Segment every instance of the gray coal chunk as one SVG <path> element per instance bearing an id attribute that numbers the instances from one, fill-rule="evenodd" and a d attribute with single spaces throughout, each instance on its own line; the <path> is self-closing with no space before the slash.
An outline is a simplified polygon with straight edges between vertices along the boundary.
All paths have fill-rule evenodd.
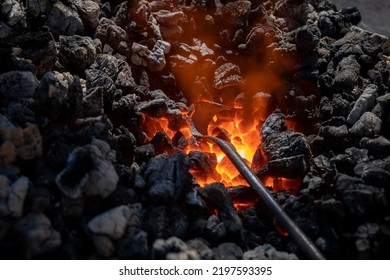
<path id="1" fill-rule="evenodd" d="M 142 259 L 146 259 L 149 255 L 149 251 L 148 235 L 145 231 L 138 229 L 132 229 L 127 231 L 125 235 L 120 239 L 116 243 L 116 253 L 120 259 L 133 259 L 137 260 Z"/>
<path id="2" fill-rule="evenodd" d="M 5 15 L 6 20 L 8 25 L 13 26 L 18 23 L 22 21 L 25 17 L 25 14 L 23 6 L 20 2 L 21 1 L 13 0 L 4 0 L 2 4 L 1 5 L 1 16 Z"/>
<path id="3" fill-rule="evenodd" d="M 206 186 L 200 190 L 200 194 L 209 205 L 215 207 L 218 212 L 218 216 L 220 220 L 224 225 L 226 229 L 228 235 L 235 236 L 240 236 L 242 229 L 242 223 L 235 208 L 228 192 L 225 188 L 223 184 L 219 183 L 214 183 Z"/>
<path id="4" fill-rule="evenodd" d="M 390 172 L 377 168 L 379 169 L 368 169 L 363 171 L 362 178 L 366 183 L 375 187 L 379 188 L 383 187 L 389 194 L 390 188 Z"/>
<path id="5" fill-rule="evenodd" d="M 47 15 L 47 24 L 53 34 L 60 35 L 69 35 L 82 34 L 84 31 L 84 26 L 82 21 L 80 17 L 76 11 L 62 3 L 61 1 L 56 1 L 51 7 Z"/>
<path id="6" fill-rule="evenodd" d="M 219 247 L 213 248 L 214 258 L 216 260 L 241 260 L 243 257 L 243 253 L 242 249 L 238 245 L 234 243 L 229 242 L 227 243 L 223 243 L 218 246 Z"/>
<path id="7" fill-rule="evenodd" d="M 262 127 L 261 134 L 261 140 L 262 142 L 266 141 L 269 136 L 275 133 L 279 133 L 285 131 L 287 131 L 287 126 L 285 122 L 285 115 L 279 111 L 275 111 L 270 115 L 268 117 L 265 121 Z"/>
<path id="8" fill-rule="evenodd" d="M 113 165 L 107 157 L 107 155 L 110 149 L 109 145 L 104 141 L 94 139 L 92 143 L 75 149 L 69 156 L 66 166 L 56 177 L 56 183 L 63 194 L 71 198 L 79 198 L 84 195 L 91 196 L 99 196 L 104 198 L 110 195 L 116 188 L 119 178 Z"/>
<path id="9" fill-rule="evenodd" d="M 359 97 L 347 118 L 347 122 L 352 125 L 357 122 L 362 115 L 366 112 L 371 110 L 374 106 L 376 102 L 376 98 L 378 97 L 378 86 L 374 85 L 375 84 L 371 84 L 367 86 L 367 87 Z"/>
<path id="10" fill-rule="evenodd" d="M 357 84 L 359 76 L 360 70 L 360 66 L 356 59 L 355 55 L 350 55 L 350 56 L 343 58 L 338 65 L 336 69 L 335 77 L 334 82 L 336 87 L 341 90 L 349 91 L 353 89 Z"/>
<path id="11" fill-rule="evenodd" d="M 0 95 L 4 98 L 15 98 L 13 99 L 22 98 L 29 98 L 33 97 L 36 89 L 38 85 L 38 81 L 32 72 L 26 71 L 9 71 L 11 72 L 2 73 L 0 76 Z"/>
<path id="12" fill-rule="evenodd" d="M 238 28 L 246 23 L 248 15 L 251 9 L 251 1 L 237 0 L 239 1 L 229 2 L 227 3 L 222 7 L 221 14 L 222 19 L 225 24 L 230 27 Z"/>
<path id="13" fill-rule="evenodd" d="M 130 211 L 129 206 L 121 205 L 99 215 L 94 218 L 88 223 L 87 227 L 88 231 L 89 231 L 96 235 L 104 235 L 108 237 L 113 239 L 117 239 L 121 238 L 124 234 L 130 217 Z"/>
<path id="14" fill-rule="evenodd" d="M 222 65 L 215 70 L 213 83 L 213 87 L 216 89 L 223 89 L 228 87 L 232 87 L 241 85 L 243 82 L 240 67 L 230 62 L 227 62 Z"/>
<path id="15" fill-rule="evenodd" d="M 101 11 L 99 4 L 94 1 L 90 0 L 71 0 L 71 3 L 74 4 L 77 9 L 79 15 L 83 22 L 85 27 L 87 27 L 91 29 L 95 29 L 99 23 L 98 19 Z"/>
<path id="16" fill-rule="evenodd" d="M 131 48 L 131 44 L 128 35 L 124 29 L 119 26 L 112 20 L 102 17 L 100 20 L 95 32 L 95 37 L 101 40 L 102 44 L 107 44 L 117 52 L 130 58 L 132 54 Z"/>
<path id="17" fill-rule="evenodd" d="M 155 259 L 159 259 L 161 260 L 166 259 L 167 254 L 173 252 L 182 252 L 188 250 L 188 246 L 184 241 L 177 237 L 173 236 L 165 240 L 163 239 L 159 239 L 155 240 L 152 246 L 152 258 Z"/>
<path id="18" fill-rule="evenodd" d="M 85 96 L 83 98 L 81 105 L 81 117 L 95 117 L 100 116 L 104 113 L 103 104 L 103 89 L 99 87 L 97 87 L 87 91 Z"/>
<path id="19" fill-rule="evenodd" d="M 376 223 L 364 223 L 358 227 L 353 235 L 355 248 L 357 251 L 359 259 L 376 259 L 383 254 L 386 249 L 387 245 L 385 245 L 389 237 L 390 233 L 390 229 L 388 225 L 383 225 Z"/>
<path id="20" fill-rule="evenodd" d="M 341 125 L 343 126 L 321 126 L 320 128 L 320 132 L 319 132 L 321 136 L 325 137 L 342 138 L 346 138 L 344 137 L 348 136 L 348 127 L 345 125 Z"/>
<path id="21" fill-rule="evenodd" d="M 27 13 L 35 18 L 36 18 L 41 15 L 43 15 L 46 11 L 47 6 L 48 2 L 47 0 L 27 0 L 26 3 L 26 8 Z"/>
<path id="22" fill-rule="evenodd" d="M 354 169 L 355 174 L 359 177 L 362 177 L 363 173 L 371 169 L 381 169 L 385 171 L 390 172 L 390 157 L 387 157 L 383 159 L 375 159 L 367 162 L 363 162 L 356 165 Z"/>
<path id="23" fill-rule="evenodd" d="M 17 224 L 15 230 L 17 234 L 22 237 L 21 242 L 27 246 L 25 247 L 27 256 L 31 258 L 32 257 L 42 255 L 50 252 L 54 250 L 59 247 L 62 243 L 61 236 L 59 232 L 54 229 L 48 217 L 41 213 L 30 213 L 25 217 L 20 220 Z"/>
<path id="24" fill-rule="evenodd" d="M 145 66 L 143 67 L 148 67 L 151 72 L 157 72 L 163 70 L 166 64 L 165 55 L 169 53 L 171 48 L 171 44 L 165 41 L 157 40 L 151 51 L 145 46 L 138 43 L 134 42 L 131 49 L 133 53 L 131 58 L 131 62 L 136 65 Z"/>
<path id="25" fill-rule="evenodd" d="M 385 155 L 390 153 L 390 140 L 381 135 L 381 136 L 372 139 L 368 138 L 362 138 L 360 142 L 359 143 L 361 147 L 366 149 L 371 153 L 369 154 L 378 155 Z"/>
<path id="26" fill-rule="evenodd" d="M 191 185 L 192 176 L 189 172 L 190 162 L 188 158 L 181 154 L 176 154 L 167 158 L 152 158 L 148 163 L 145 171 L 142 175 L 144 178 L 148 188 L 148 193 L 153 202 L 159 204 L 164 204 L 176 200 L 183 192 L 187 188 Z"/>
<path id="27" fill-rule="evenodd" d="M 388 206 L 388 201 L 386 198 L 385 192 L 383 188 L 378 188 L 368 185 L 361 179 L 356 178 L 341 174 L 338 178 L 336 184 L 336 189 L 340 192 L 342 201 L 347 211 L 351 216 L 358 217 L 381 217 L 385 214 L 385 210 Z"/>
<path id="28" fill-rule="evenodd" d="M 266 177 L 270 176 L 274 177 L 293 178 L 298 178 L 304 176 L 308 169 L 308 166 L 303 155 L 296 155 L 298 156 L 286 157 L 269 161 L 266 165 L 260 168 L 255 174 L 260 177 Z"/>
<path id="29" fill-rule="evenodd" d="M 0 39 L 6 38 L 10 36 L 12 33 L 12 28 L 4 22 L 0 21 Z"/>
<path id="30" fill-rule="evenodd" d="M 85 69 L 86 69 L 93 64 L 95 60 L 97 55 L 97 51 L 95 42 L 89 37 L 76 35 L 71 36 L 59 36 L 59 55 L 60 61 L 62 65 L 69 69 L 73 69 L 79 73 L 84 73 Z"/>
<path id="31" fill-rule="evenodd" d="M 23 212 L 24 203 L 28 192 L 29 182 L 28 178 L 23 176 L 19 178 L 12 184 L 6 176 L 0 174 L 0 216 L 8 216 L 18 218 L 22 216 Z"/>
<path id="32" fill-rule="evenodd" d="M 276 250 L 273 246 L 267 243 L 266 244 L 258 246 L 252 250 L 250 250 L 244 253 L 243 258 L 245 260 L 298 260 L 298 258 L 295 254 Z"/>
<path id="33" fill-rule="evenodd" d="M 209 246 L 210 246 L 205 240 L 198 238 L 196 239 L 192 239 L 188 241 L 187 242 L 188 247 L 192 249 L 196 250 L 202 260 L 210 260 L 214 258 L 214 256 L 213 252 L 210 248 Z"/>
<path id="34" fill-rule="evenodd" d="M 352 135 L 360 137 L 373 137 L 378 136 L 380 132 L 382 127 L 382 120 L 372 112 L 365 112 L 360 118 L 352 127 L 349 132 Z"/>

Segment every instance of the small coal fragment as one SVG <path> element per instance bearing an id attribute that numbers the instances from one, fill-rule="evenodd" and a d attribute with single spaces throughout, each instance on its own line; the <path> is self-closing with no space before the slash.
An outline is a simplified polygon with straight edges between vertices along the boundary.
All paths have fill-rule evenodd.
<path id="1" fill-rule="evenodd" d="M 71 198 L 80 198 L 84 194 L 90 196 L 99 196 L 105 198 L 113 192 L 119 179 L 114 167 L 111 162 L 107 159 L 107 155 L 110 149 L 109 145 L 103 141 L 94 139 L 92 143 L 75 149 L 69 156 L 66 167 L 56 176 L 56 184 L 63 194 Z"/>
<path id="2" fill-rule="evenodd" d="M 352 90 L 357 83 L 359 75 L 360 70 L 360 66 L 356 59 L 354 55 L 350 55 L 350 56 L 343 58 L 337 67 L 335 75 L 335 79 L 334 81 L 336 88 L 340 89 L 341 90 Z"/>
<path id="3" fill-rule="evenodd" d="M 24 203 L 27 195 L 29 185 L 29 181 L 27 177 L 21 177 L 11 184 L 6 176 L 0 175 L 0 216 L 8 216 L 16 218 L 20 218 L 22 216 L 23 212 Z"/>
<path id="4" fill-rule="evenodd" d="M 266 243 L 266 244 L 257 247 L 252 250 L 248 251 L 244 253 L 243 258 L 245 260 L 298 260 L 298 258 L 295 254 L 291 254 L 286 252 L 276 250 L 272 245 Z"/>
<path id="5" fill-rule="evenodd" d="M 191 184 L 191 175 L 189 172 L 190 162 L 183 154 L 176 154 L 167 158 L 160 157 L 151 159 L 147 165 L 145 170 L 142 174 L 147 185 L 149 195 L 153 202 L 157 204 L 164 204 L 177 199 Z"/>
<path id="6" fill-rule="evenodd" d="M 56 1 L 50 8 L 47 17 L 47 24 L 53 34 L 60 35 L 69 35 L 69 36 L 77 34 L 82 34 L 84 31 L 84 26 L 82 21 L 77 12 L 71 8 L 67 6 L 60 1 Z"/>
<path id="7" fill-rule="evenodd" d="M 361 147 L 366 149 L 368 150 L 370 154 L 381 157 L 382 156 L 388 155 L 390 152 L 390 140 L 382 136 L 373 139 L 367 138 L 362 138 L 359 143 Z"/>
<path id="8" fill-rule="evenodd" d="M 188 158 L 190 159 L 191 163 L 191 170 L 195 173 L 193 173 L 195 177 L 199 180 L 204 180 L 205 182 L 207 178 L 212 178 L 216 181 L 220 181 L 221 177 L 221 175 L 220 174 L 216 172 L 217 158 L 216 160 L 215 154 L 208 154 L 198 151 L 192 151 L 188 153 Z"/>
<path id="9" fill-rule="evenodd" d="M 38 81 L 32 72 L 26 71 L 12 71 L 0 74 L 0 95 L 4 98 L 14 98 L 12 99 L 21 98 L 29 98 L 33 97 L 35 90 L 38 85 Z"/>
<path id="10" fill-rule="evenodd" d="M 382 120 L 374 114 L 370 112 L 365 112 L 360 118 L 352 127 L 349 132 L 353 135 L 355 136 L 366 137 L 373 137 L 378 136 L 380 132 L 382 127 Z"/>
<path id="11" fill-rule="evenodd" d="M 344 204 L 348 213 L 354 217 L 361 217 L 375 219 L 383 216 L 388 205 L 388 202 L 386 198 L 385 192 L 383 188 L 376 188 L 372 186 L 366 184 L 363 180 L 345 175 L 341 174 L 338 178 L 337 183 L 337 188 L 341 195 Z"/>
<path id="12" fill-rule="evenodd" d="M 31 213 L 20 220 L 17 224 L 15 230 L 13 234 L 19 237 L 19 246 L 22 246 L 24 250 L 24 258 L 31 258 L 48 253 L 58 248 L 62 243 L 61 236 L 59 232 L 54 229 L 51 222 L 48 217 L 41 213 Z"/>
<path id="13" fill-rule="evenodd" d="M 240 260 L 243 258 L 243 254 L 242 250 L 237 244 L 233 243 L 223 243 L 218 246 L 219 247 L 213 248 L 214 258 L 216 260 Z"/>
<path id="14" fill-rule="evenodd" d="M 210 248 L 208 243 L 204 240 L 199 238 L 195 239 L 192 239 L 186 242 L 189 248 L 194 250 L 198 253 L 201 260 L 210 260 L 214 258 L 214 256 L 213 252 Z"/>
<path id="15" fill-rule="evenodd" d="M 100 235 L 104 235 L 110 238 L 114 239 L 118 239 L 123 236 L 130 216 L 130 210 L 128 206 L 119 206 L 104 213 L 97 216 L 90 221 L 87 226 L 88 231 L 92 232 L 93 234 Z"/>
<path id="16" fill-rule="evenodd" d="M 194 250 L 189 248 L 187 244 L 184 241 L 174 236 L 166 240 L 158 239 L 153 243 L 152 248 L 152 258 L 159 260 L 169 259 L 174 260 L 174 259 L 179 260 L 186 260 L 184 259 L 190 260 L 199 259 L 198 253 Z"/>
<path id="17" fill-rule="evenodd" d="M 359 97 L 354 106 L 349 114 L 347 119 L 348 123 L 352 125 L 355 124 L 364 113 L 371 110 L 374 107 L 376 99 L 378 96 L 378 88 L 376 85 L 370 84 Z"/>
<path id="18" fill-rule="evenodd" d="M 242 228 L 242 224 L 240 219 L 234 207 L 231 199 L 228 192 L 221 183 L 214 183 L 204 187 L 204 188 L 200 190 L 200 194 L 207 203 L 218 211 L 218 216 L 220 220 L 223 224 L 226 229 L 228 235 L 227 238 L 236 238 L 240 236 Z"/>
<path id="19" fill-rule="evenodd" d="M 98 20 L 101 10 L 99 4 L 94 1 L 90 0 L 72 0 L 70 1 L 74 4 L 77 9 L 79 15 L 85 27 L 92 30 L 96 28 L 98 24 Z"/>

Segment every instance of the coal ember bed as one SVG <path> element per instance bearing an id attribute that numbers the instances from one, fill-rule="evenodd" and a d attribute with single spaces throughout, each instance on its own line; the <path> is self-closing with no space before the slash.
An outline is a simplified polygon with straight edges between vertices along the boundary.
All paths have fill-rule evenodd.
<path id="1" fill-rule="evenodd" d="M 216 136 L 232 144 L 282 207 L 327 259 L 390 259 L 390 38 L 356 27 L 362 17 L 356 8 L 339 9 L 329 0 L 192 0 L 136 0 L 132 1 L 74 0 L 3 0 L 0 6 L 0 259 L 302 259 L 306 257 L 217 145 L 196 138 L 191 134 L 190 119 L 202 133 Z"/>

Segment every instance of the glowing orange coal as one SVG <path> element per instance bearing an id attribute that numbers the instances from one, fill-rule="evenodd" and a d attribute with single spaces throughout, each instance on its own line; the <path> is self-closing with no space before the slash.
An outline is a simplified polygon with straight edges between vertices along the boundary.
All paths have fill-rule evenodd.
<path id="1" fill-rule="evenodd" d="M 139 0 L 134 7 L 134 18 L 141 27 L 146 25 L 144 34 L 155 34 L 160 25 L 160 37 L 171 45 L 170 53 L 166 55 L 166 70 L 173 73 L 177 89 L 184 95 L 190 105 L 195 105 L 202 101 L 219 103 L 230 107 L 231 109 L 217 113 L 208 126 L 208 134 L 224 138 L 235 146 L 238 152 L 251 166 L 255 157 L 257 169 L 264 163 L 259 152 L 261 126 L 272 111 L 285 101 L 281 90 L 284 86 L 282 77 L 292 73 L 293 59 L 289 54 L 278 51 L 276 42 L 281 30 L 272 28 L 278 25 L 265 10 L 258 9 L 249 16 L 251 1 L 236 1 L 243 5 L 234 19 L 229 18 L 230 11 L 236 4 L 217 5 L 216 10 L 222 9 L 214 14 L 200 8 L 174 6 L 172 1 L 162 1 L 161 8 L 167 10 L 160 11 L 156 1 Z M 215 169 L 218 173 L 200 177 L 194 172 L 196 179 L 201 186 L 218 180 L 228 186 L 247 185 L 237 170 L 216 145 L 202 141 L 198 142 L 188 141 L 189 145 L 185 148 L 184 152 L 201 151 L 215 156 L 217 163 Z M 157 131 L 165 131 L 172 140 L 176 132 L 169 129 L 169 121 L 163 118 L 157 119 L 146 117 L 144 131 L 152 138 Z M 279 178 L 267 178 L 264 183 L 279 190 L 285 188 L 286 184 L 297 184 L 297 181 L 290 181 Z M 180 129 L 187 140 L 192 137 L 188 126 Z M 155 24 L 147 25 L 146 20 L 155 17 Z M 175 14 L 169 14 L 168 9 L 172 10 Z M 258 14 L 259 20 L 253 17 Z"/>

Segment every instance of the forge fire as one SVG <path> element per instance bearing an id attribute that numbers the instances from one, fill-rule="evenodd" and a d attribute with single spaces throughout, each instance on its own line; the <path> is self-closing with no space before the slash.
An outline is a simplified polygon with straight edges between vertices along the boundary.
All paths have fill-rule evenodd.
<path id="1" fill-rule="evenodd" d="M 192 1 L 180 0 L 88 1 L 4 0 L 0 6 L 0 184 L 0 258 L 9 259 L 298 259 L 307 257 L 219 146 L 193 134 L 194 126 L 202 134 L 218 137 L 231 144 L 275 200 L 327 259 L 388 259 L 390 242 L 390 117 L 390 38 L 356 27 L 362 17 L 357 9 L 337 7 L 329 0 L 216 0 Z"/>

